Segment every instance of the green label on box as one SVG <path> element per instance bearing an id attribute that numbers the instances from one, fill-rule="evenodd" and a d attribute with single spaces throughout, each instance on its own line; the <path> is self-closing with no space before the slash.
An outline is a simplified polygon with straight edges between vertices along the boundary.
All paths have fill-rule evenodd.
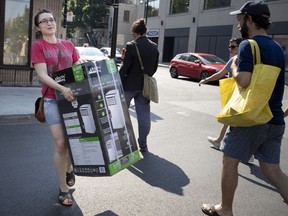
<path id="1" fill-rule="evenodd" d="M 137 150 L 135 151 L 130 153 L 130 154 L 123 157 L 110 164 L 109 164 L 108 168 L 109 166 L 110 175 L 113 175 L 121 170 L 122 170 L 130 166 L 135 163 L 141 159 L 140 155 L 139 150 Z"/>
<path id="2" fill-rule="evenodd" d="M 97 137 L 83 137 L 85 138 L 80 138 L 79 141 L 82 142 L 90 142 L 99 141 L 99 138 Z"/>
<path id="3" fill-rule="evenodd" d="M 83 81 L 85 77 L 84 76 L 84 71 L 82 69 L 82 65 L 80 64 L 76 64 L 78 65 L 73 65 L 72 68 L 73 73 L 75 81 L 78 82 L 82 81 L 82 79 Z"/>
<path id="4" fill-rule="evenodd" d="M 108 59 L 110 60 L 106 60 L 106 63 L 108 70 L 109 73 L 113 73 L 117 72 L 117 68 L 114 60 L 112 59 Z"/>

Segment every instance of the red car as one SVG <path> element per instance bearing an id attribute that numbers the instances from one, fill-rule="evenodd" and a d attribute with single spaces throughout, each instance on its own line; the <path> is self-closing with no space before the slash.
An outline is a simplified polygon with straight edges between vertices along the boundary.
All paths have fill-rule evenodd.
<path id="1" fill-rule="evenodd" d="M 177 54 L 170 62 L 169 70 L 172 78 L 178 78 L 178 76 L 182 76 L 200 79 L 200 80 L 210 76 L 219 71 L 225 66 L 226 62 L 220 58 L 215 55 L 211 54 L 203 53 L 194 53 L 188 52 L 190 53 L 185 53 Z"/>

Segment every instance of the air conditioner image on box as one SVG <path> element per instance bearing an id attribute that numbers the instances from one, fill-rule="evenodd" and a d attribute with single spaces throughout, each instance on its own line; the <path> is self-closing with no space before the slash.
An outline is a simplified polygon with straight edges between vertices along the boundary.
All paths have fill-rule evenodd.
<path id="1" fill-rule="evenodd" d="M 80 106 L 80 111 L 82 119 L 84 126 L 85 132 L 88 133 L 95 133 L 96 129 L 95 123 L 93 117 L 91 106 L 90 104 L 84 104 Z"/>
<path id="2" fill-rule="evenodd" d="M 111 162 L 123 156 L 123 154 L 119 138 L 117 133 L 116 132 L 112 134 L 111 135 L 111 139 L 109 139 L 106 143 L 106 147 L 107 149 L 110 162 Z M 113 139 L 114 137 L 114 141 Z"/>
<path id="3" fill-rule="evenodd" d="M 116 129 L 123 128 L 125 125 L 123 114 L 122 106 L 119 93 L 117 90 L 111 90 L 106 93 L 106 100 L 110 115 L 111 115 L 111 120 L 113 129 Z"/>

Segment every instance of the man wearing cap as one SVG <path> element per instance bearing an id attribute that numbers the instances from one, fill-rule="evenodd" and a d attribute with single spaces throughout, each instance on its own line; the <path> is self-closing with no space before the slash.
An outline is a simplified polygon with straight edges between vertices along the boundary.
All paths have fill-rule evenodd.
<path id="1" fill-rule="evenodd" d="M 225 137 L 222 151 L 224 152 L 221 183 L 222 195 L 221 203 L 216 205 L 207 204 L 203 204 L 201 209 L 207 215 L 218 216 L 233 216 L 233 211 L 232 207 L 234 195 L 237 187 L 238 179 L 238 165 L 240 161 L 248 161 L 250 157 L 254 154 L 255 158 L 259 160 L 260 167 L 263 173 L 276 188 L 284 200 L 288 201 L 288 177 L 282 171 L 279 165 L 281 144 L 285 128 L 284 115 L 282 108 L 282 100 L 284 92 L 285 68 L 285 62 L 283 50 L 280 45 L 267 35 L 266 31 L 272 22 L 269 21 L 270 13 L 268 6 L 264 3 L 259 1 L 255 2 L 250 1 L 244 4 L 239 10 L 231 12 L 230 15 L 237 15 L 238 24 L 238 28 L 241 33 L 243 38 L 250 38 L 256 41 L 260 49 L 262 63 L 275 66 L 281 68 L 281 70 L 271 97 L 269 101 L 269 105 L 274 117 L 266 124 L 249 127 L 230 127 Z M 238 51 L 238 68 L 234 60 L 231 67 L 232 74 L 238 84 L 243 88 L 247 88 L 250 83 L 253 70 L 253 58 L 250 45 L 247 39 L 240 43 Z"/>

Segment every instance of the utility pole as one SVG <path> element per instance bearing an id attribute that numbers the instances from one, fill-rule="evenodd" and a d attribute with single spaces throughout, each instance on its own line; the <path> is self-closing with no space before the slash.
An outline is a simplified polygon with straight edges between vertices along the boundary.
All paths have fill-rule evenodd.
<path id="1" fill-rule="evenodd" d="M 63 22 L 63 31 L 61 35 L 61 37 L 65 39 L 67 35 L 67 0 L 65 0 L 64 3 L 64 10 L 63 19 L 64 17 Z"/>
<path id="2" fill-rule="evenodd" d="M 111 58 L 115 58 L 116 52 L 117 33 L 118 29 L 118 18 L 119 4 L 114 4 L 114 8 L 113 23 L 112 33 L 111 50 Z"/>
<path id="3" fill-rule="evenodd" d="M 149 0 L 145 0 L 144 9 L 144 14 L 143 14 L 145 19 L 145 23 L 147 27 L 148 10 Z M 140 0 L 140 4 L 143 4 L 143 0 Z"/>
<path id="4" fill-rule="evenodd" d="M 111 44 L 111 52 L 110 56 L 111 58 L 115 58 L 116 52 L 117 33 L 118 25 L 118 16 L 119 4 L 119 0 L 104 0 L 105 4 L 111 6 L 113 6 L 114 10 L 113 21 L 112 35 Z"/>
<path id="5" fill-rule="evenodd" d="M 148 12 L 148 10 L 149 0 L 146 0 L 145 5 L 146 5 L 145 8 L 146 8 L 145 13 L 145 23 L 147 27 Z"/>

